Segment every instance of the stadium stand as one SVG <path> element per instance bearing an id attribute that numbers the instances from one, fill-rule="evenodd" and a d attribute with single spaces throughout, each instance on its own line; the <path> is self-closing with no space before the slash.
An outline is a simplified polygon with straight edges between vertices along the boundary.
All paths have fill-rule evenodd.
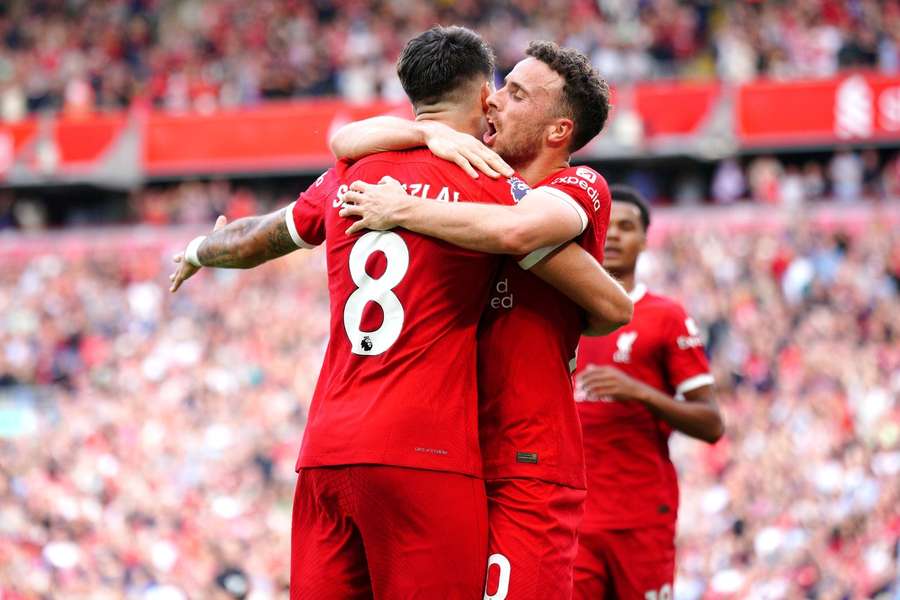
<path id="1" fill-rule="evenodd" d="M 362 3 L 344 0 L 242 2 L 233 0 L 211 3 L 189 0 L 181 2 L 138 1 L 78 2 L 13 0 L 4 4 L 0 18 L 0 113 L 6 118 L 48 108 L 77 112 L 124 107 L 136 102 L 182 111 L 192 106 L 202 109 L 258 103 L 262 99 L 336 95 L 361 103 L 378 98 L 404 99 L 393 75 L 393 65 L 405 40 L 436 22 L 464 24 L 478 29 L 497 50 L 502 72 L 511 68 L 530 39 L 552 39 L 584 51 L 613 83 L 659 77 L 718 78 L 739 83 L 762 75 L 779 79 L 832 76 L 842 68 L 861 67 L 895 73 L 898 68 L 898 10 L 895 2 L 871 0 L 847 3 L 834 0 L 805 0 L 801 2 L 726 2 L 655 0 L 649 2 L 508 0 L 484 5 L 475 1 L 410 3 L 401 1 Z"/>
<path id="2" fill-rule="evenodd" d="M 253 272 L 203 271 L 174 297 L 166 292 L 171 255 L 223 213 L 232 219 L 286 205 L 332 161 L 325 142 L 330 131 L 350 120 L 383 113 L 408 115 L 393 64 L 406 39 L 436 22 L 469 24 L 496 48 L 501 78 L 532 39 L 547 38 L 584 50 L 615 89 L 615 111 L 608 129 L 578 157 L 615 182 L 630 182 L 655 203 L 651 247 L 639 270 L 652 289 L 681 299 L 703 329 L 715 372 L 728 435 L 712 448 L 675 436 L 672 447 L 682 484 L 677 599 L 900 597 L 900 330 L 900 14 L 898 3 L 887 0 L 704 1 L 538 0 L 461 1 L 239 0 L 13 0 L 0 3 L 0 600 L 59 598 L 154 600 L 287 598 L 293 467 L 327 333 L 328 309 L 322 253 L 299 253 Z"/>

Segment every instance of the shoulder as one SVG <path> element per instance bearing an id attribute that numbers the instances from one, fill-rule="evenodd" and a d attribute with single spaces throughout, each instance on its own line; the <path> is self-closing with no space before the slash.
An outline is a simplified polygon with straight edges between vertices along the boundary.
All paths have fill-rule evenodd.
<path id="1" fill-rule="evenodd" d="M 652 312 L 662 317 L 676 319 L 684 319 L 686 312 L 681 302 L 671 297 L 646 291 L 636 305 L 641 307 L 646 312 Z"/>
<path id="2" fill-rule="evenodd" d="M 572 184 L 579 186 L 583 186 L 598 188 L 608 188 L 605 178 L 599 172 L 588 166 L 570 166 L 552 175 L 546 182 L 547 185 Z"/>
<path id="3" fill-rule="evenodd" d="M 587 204 L 595 212 L 608 209 L 611 203 L 610 192 L 605 179 L 595 170 L 586 166 L 572 166 L 561 170 L 545 180 L 539 187 L 553 189 L 566 194 L 582 203 Z"/>
<path id="4" fill-rule="evenodd" d="M 431 151 L 426 148 L 416 148 L 414 149 L 380 152 L 368 155 L 356 161 L 349 164 L 349 170 L 365 168 L 374 165 L 381 165 L 386 163 L 394 165 L 404 165 L 408 164 L 423 165 L 433 165 L 444 163 L 454 166 L 456 166 L 435 156 Z"/>

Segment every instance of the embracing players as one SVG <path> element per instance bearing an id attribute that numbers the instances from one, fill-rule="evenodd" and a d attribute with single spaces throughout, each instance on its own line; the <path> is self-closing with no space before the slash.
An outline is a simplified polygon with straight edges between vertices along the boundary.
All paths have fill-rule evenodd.
<path id="1" fill-rule="evenodd" d="M 489 567 L 485 600 L 567 600 L 572 594 L 572 576 L 585 494 L 585 476 L 581 429 L 572 395 L 571 375 L 578 340 L 584 327 L 582 310 L 558 291 L 522 269 L 534 259 L 527 258 L 518 264 L 507 259 L 497 280 L 489 308 L 479 328 L 479 429 L 488 499 Z M 609 91 L 583 54 L 548 42 L 534 42 L 498 91 L 487 98 L 489 129 L 483 139 L 534 188 L 521 201 L 542 198 L 542 206 L 567 205 L 581 224 L 571 237 L 601 261 L 610 209 L 609 191 L 603 177 L 591 168 L 569 166 L 570 156 L 600 132 L 609 112 Z M 361 216 L 354 228 L 390 229 L 395 226 L 433 236 L 473 250 L 498 251 L 497 241 L 512 226 L 501 207 L 473 203 L 449 204 L 407 196 L 399 185 L 353 183 L 341 214 Z M 376 149 L 391 148 L 405 139 L 415 140 L 415 123 L 381 118 L 375 121 L 378 136 L 366 132 L 364 121 L 333 141 L 339 156 L 365 150 L 359 140 L 367 135 L 377 141 Z M 570 278 L 587 277 L 587 272 L 571 271 Z"/>
<path id="2" fill-rule="evenodd" d="M 675 563 L 675 528 L 678 506 L 678 487 L 675 469 L 669 458 L 668 440 L 673 429 L 713 444 L 723 435 L 723 423 L 716 405 L 712 378 L 697 326 L 677 301 L 652 293 L 634 279 L 638 257 L 645 247 L 650 218 L 648 208 L 633 189 L 612 185 L 612 209 L 603 265 L 623 283 L 635 304 L 632 322 L 606 338 L 583 338 L 579 347 L 576 398 L 583 428 L 588 480 L 588 493 L 584 520 L 579 535 L 579 550 L 575 572 L 575 599 L 582 600 L 620 599 L 625 600 L 668 600 L 672 599 Z"/>
<path id="3" fill-rule="evenodd" d="M 328 171 L 287 209 L 225 226 L 221 219 L 212 235 L 191 241 L 173 278 L 173 291 L 200 266 L 250 267 L 298 248 L 326 243 L 332 311 L 331 334 L 301 448 L 292 540 L 292 598 L 471 598 L 482 593 L 486 541 L 485 502 L 476 418 L 475 330 L 496 272 L 497 259 L 406 231 L 346 234 L 354 223 L 340 214 L 349 181 L 377 181 L 389 174 L 423 195 L 431 194 L 459 207 L 473 200 L 519 205 L 502 210 L 502 219 L 516 234 L 499 237 L 505 251 L 525 255 L 529 265 L 549 253 L 528 254 L 539 247 L 555 247 L 584 231 L 588 214 L 565 198 L 531 195 L 519 180 L 470 179 L 463 171 L 422 149 L 400 153 L 381 153 Z M 493 67 L 492 52 L 476 34 L 461 28 L 435 28 L 409 42 L 397 71 L 419 115 L 480 136 L 483 104 L 489 93 Z M 593 322 L 609 329 L 630 318 L 630 300 L 583 249 L 571 245 L 536 265 L 549 278 L 564 282 L 567 269 L 579 272 L 577 290 L 599 307 Z"/>

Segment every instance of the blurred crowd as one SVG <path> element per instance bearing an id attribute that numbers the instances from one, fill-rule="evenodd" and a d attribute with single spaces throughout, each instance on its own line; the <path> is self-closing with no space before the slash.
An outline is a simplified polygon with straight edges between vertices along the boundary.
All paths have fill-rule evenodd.
<path id="1" fill-rule="evenodd" d="M 174 296 L 165 291 L 169 255 L 193 234 L 165 229 L 172 243 L 147 242 L 145 228 L 95 236 L 75 230 L 48 237 L 43 249 L 17 242 L 0 247 L 0 570 L 0 599 L 13 600 L 58 598 L 168 600 L 195 598 L 287 598 L 290 516 L 296 455 L 327 332 L 328 306 L 323 255 L 302 252 L 250 272 L 204 270 Z M 900 401 L 900 227 L 871 208 L 861 224 L 840 218 L 834 231 L 805 218 L 780 227 L 765 223 L 772 210 L 760 207 L 750 229 L 710 225 L 697 229 L 697 215 L 656 214 L 656 240 L 638 269 L 653 289 L 681 298 L 707 338 L 727 429 L 726 439 L 712 447 L 675 435 L 672 449 L 682 482 L 677 598 L 852 598 L 900 592 Z"/>
<path id="2" fill-rule="evenodd" d="M 171 111 L 213 110 L 217 107 L 252 104 L 265 99 L 334 95 L 356 102 L 403 98 L 393 67 L 405 41 L 434 24 L 465 24 L 477 30 L 496 48 L 501 75 L 516 62 L 531 39 L 552 39 L 586 52 L 603 75 L 615 83 L 655 77 L 717 78 L 738 83 L 760 76 L 779 78 L 825 77 L 847 68 L 877 69 L 894 73 L 900 68 L 900 7 L 892 0 L 713 1 L 709 0 L 499 0 L 487 3 L 474 0 L 371 0 L 262 0 L 253 2 L 185 0 L 13 0 L 0 4 L 0 119 L 12 120 L 32 111 L 47 109 L 81 112 L 124 107 L 134 104 L 159 106 Z"/>
<path id="3" fill-rule="evenodd" d="M 174 297 L 164 287 L 171 252 L 132 246 L 130 238 L 99 252 L 79 249 L 27 259 L 7 254 L 0 259 L 0 573 L 0 598 L 7 600 L 64 598 L 91 600 L 122 599 L 171 600 L 245 598 L 287 598 L 291 512 L 295 475 L 293 469 L 305 420 L 307 401 L 319 369 L 328 323 L 328 302 L 320 256 L 296 256 L 253 272 L 202 273 Z"/>
<path id="4" fill-rule="evenodd" d="M 677 598 L 897 598 L 900 593 L 900 334 L 895 316 L 900 313 L 900 227 L 874 213 L 851 233 L 845 220 L 832 234 L 826 227 L 801 220 L 788 229 L 682 231 L 648 254 L 641 268 L 651 287 L 682 299 L 706 333 L 727 429 L 725 440 L 711 447 L 676 435 L 672 448 L 681 479 L 682 501 L 679 522 Z"/>
<path id="5" fill-rule="evenodd" d="M 900 154 L 885 159 L 873 148 L 859 152 L 843 149 L 838 151 L 826 160 L 807 160 L 800 163 L 773 156 L 763 156 L 751 159 L 742 166 L 735 158 L 719 162 L 707 193 L 703 197 L 720 204 L 726 204 L 745 199 L 767 204 L 779 204 L 796 208 L 808 201 L 815 201 L 826 197 L 840 203 L 854 203 L 864 199 L 900 198 Z"/>

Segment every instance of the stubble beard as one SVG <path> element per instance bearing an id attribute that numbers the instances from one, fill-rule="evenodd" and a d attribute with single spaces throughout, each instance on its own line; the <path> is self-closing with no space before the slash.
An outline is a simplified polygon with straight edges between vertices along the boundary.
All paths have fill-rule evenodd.
<path id="1" fill-rule="evenodd" d="M 521 134 L 518 138 L 503 144 L 499 147 L 495 144 L 494 150 L 512 167 L 518 171 L 529 165 L 538 155 L 542 147 L 541 132 L 537 128 L 525 134 Z"/>

